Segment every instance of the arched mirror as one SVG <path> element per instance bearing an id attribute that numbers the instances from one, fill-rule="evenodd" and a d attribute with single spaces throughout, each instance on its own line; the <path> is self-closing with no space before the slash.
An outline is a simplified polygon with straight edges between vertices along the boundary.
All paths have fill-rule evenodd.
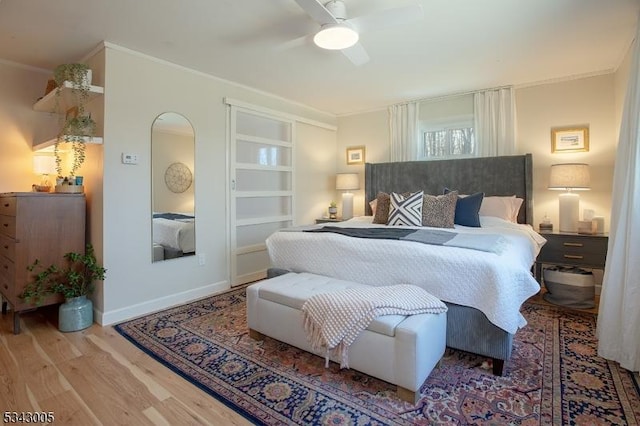
<path id="1" fill-rule="evenodd" d="M 152 258 L 154 262 L 164 260 L 178 258 L 195 254 L 195 181 L 194 177 L 195 149 L 194 129 L 189 121 L 182 115 L 170 111 L 157 116 L 152 125 L 151 140 L 152 201 Z"/>

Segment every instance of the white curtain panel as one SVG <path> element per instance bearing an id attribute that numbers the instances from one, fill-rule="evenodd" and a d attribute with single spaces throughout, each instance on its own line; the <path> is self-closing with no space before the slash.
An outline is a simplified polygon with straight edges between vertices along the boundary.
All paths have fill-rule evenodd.
<path id="1" fill-rule="evenodd" d="M 637 30 L 626 95 L 614 171 L 611 223 L 607 258 L 600 299 L 597 327 L 598 347 L 598 354 L 605 358 L 616 361 L 623 367 L 631 371 L 640 371 L 640 261 L 640 181 L 640 42 L 640 25 Z"/>
<path id="2" fill-rule="evenodd" d="M 474 125 L 477 157 L 485 157 L 515 154 L 516 125 L 515 112 L 515 91 L 510 87 L 478 92 L 474 93 Z"/>
<path id="3" fill-rule="evenodd" d="M 419 102 L 410 102 L 408 103 L 393 105 L 389 107 L 390 148 L 390 161 L 412 161 L 418 159 L 419 131 L 418 121 L 419 117 Z"/>

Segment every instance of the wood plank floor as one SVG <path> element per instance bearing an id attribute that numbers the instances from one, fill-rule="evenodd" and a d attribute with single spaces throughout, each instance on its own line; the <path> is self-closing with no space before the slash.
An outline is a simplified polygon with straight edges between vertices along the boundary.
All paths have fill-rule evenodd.
<path id="1" fill-rule="evenodd" d="M 96 324 L 80 332 L 62 333 L 57 330 L 55 307 L 46 307 L 21 315 L 22 333 L 13 335 L 12 313 L 0 316 L 0 407 L 1 411 L 30 412 L 54 412 L 55 424 L 86 425 L 246 425 L 251 423 L 218 401 L 168 369 L 139 350 L 110 327 L 102 327 Z"/>

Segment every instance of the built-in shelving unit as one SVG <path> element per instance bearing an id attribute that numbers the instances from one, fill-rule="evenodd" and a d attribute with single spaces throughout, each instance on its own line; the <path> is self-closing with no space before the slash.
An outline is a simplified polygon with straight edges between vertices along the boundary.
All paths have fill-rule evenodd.
<path id="1" fill-rule="evenodd" d="M 70 109 L 77 106 L 77 99 L 73 92 L 73 84 L 68 81 L 64 82 L 59 94 L 57 93 L 58 89 L 54 89 L 36 102 L 33 107 L 34 111 L 62 114 L 65 114 Z M 42 152 L 53 152 L 53 148 L 57 140 L 57 136 L 40 142 L 34 142 L 32 145 L 32 150 Z M 85 102 L 88 104 L 104 94 L 104 87 L 91 85 L 89 88 L 88 98 Z M 103 144 L 103 139 L 100 135 L 93 137 L 88 137 L 84 138 L 84 142 L 88 144 Z"/>
<path id="2" fill-rule="evenodd" d="M 48 112 L 64 113 L 69 109 L 76 106 L 74 94 L 72 93 L 73 85 L 71 82 L 65 81 L 61 90 L 59 101 L 56 110 L 56 95 L 57 89 L 53 90 L 36 102 L 33 107 L 35 111 Z M 88 103 L 97 97 L 103 95 L 104 91 L 103 87 L 91 85 L 89 89 L 89 96 L 86 103 Z"/>
<path id="3" fill-rule="evenodd" d="M 32 146 L 32 150 L 45 153 L 46 152 L 54 152 L 54 146 L 58 138 L 53 138 L 46 141 L 35 144 Z M 94 144 L 99 145 L 103 143 L 103 137 L 83 137 L 84 143 L 89 144 Z M 63 151 L 63 149 L 60 150 Z"/>

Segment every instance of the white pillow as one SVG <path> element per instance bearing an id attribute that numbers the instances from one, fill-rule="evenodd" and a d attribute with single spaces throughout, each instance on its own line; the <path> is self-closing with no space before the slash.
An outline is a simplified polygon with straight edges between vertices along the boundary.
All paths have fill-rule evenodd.
<path id="1" fill-rule="evenodd" d="M 375 216 L 377 208 L 377 204 L 378 202 L 377 198 L 368 203 L 370 206 L 372 211 L 372 215 Z"/>
<path id="2" fill-rule="evenodd" d="M 493 216 L 512 222 L 517 223 L 518 212 L 523 202 L 523 198 L 516 198 L 514 194 L 513 196 L 494 196 L 484 197 L 479 211 L 479 215 L 484 216 Z"/>

